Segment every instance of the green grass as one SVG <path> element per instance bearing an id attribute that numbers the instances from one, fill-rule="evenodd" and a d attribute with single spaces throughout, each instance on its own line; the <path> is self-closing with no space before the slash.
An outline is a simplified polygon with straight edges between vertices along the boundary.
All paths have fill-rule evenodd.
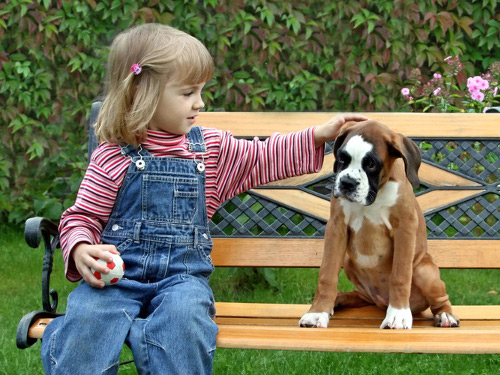
<path id="1" fill-rule="evenodd" d="M 301 374 L 405 374 L 495 374 L 500 366 L 500 356 L 490 355 L 381 354 L 336 353 L 217 349 L 214 367 L 214 374 Z M 0 374 L 19 375 L 43 374 L 40 356 L 40 343 L 24 350 L 17 349 L 15 345 L 16 326 L 24 314 L 41 308 L 40 285 L 42 258 L 42 249 L 31 249 L 24 242 L 22 232 L 4 226 L 0 230 L 0 273 L 2 277 L 0 292 L 2 297 L 0 319 Z M 293 303 L 310 303 L 315 291 L 318 269 L 277 269 L 275 276 L 277 288 L 270 288 L 259 274 L 252 272 L 234 273 L 229 269 L 217 269 L 212 278 L 212 285 L 217 300 L 222 301 Z M 487 293 L 493 290 L 499 292 L 500 270 L 443 270 L 442 274 L 453 304 L 500 304 L 500 295 Z M 58 251 L 55 263 L 51 286 L 58 290 L 60 297 L 60 311 L 64 310 L 67 295 L 76 285 L 64 280 L 62 259 Z M 119 375 L 136 374 L 135 367 L 131 364 L 120 367 Z M 126 347 L 121 355 L 123 360 L 132 358 L 130 352 Z M 343 276 L 340 288 L 345 290 L 351 287 Z"/>

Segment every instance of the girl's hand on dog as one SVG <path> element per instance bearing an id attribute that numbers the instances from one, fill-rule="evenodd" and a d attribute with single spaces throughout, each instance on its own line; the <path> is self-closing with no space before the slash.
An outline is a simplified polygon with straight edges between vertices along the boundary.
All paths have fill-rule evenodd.
<path id="1" fill-rule="evenodd" d="M 329 120 L 325 123 L 316 127 L 314 131 L 314 136 L 315 146 L 318 147 L 322 145 L 326 142 L 335 140 L 339 134 L 340 130 L 344 124 L 351 121 L 359 122 L 369 120 L 365 116 L 354 113 L 341 113 L 336 115 Z"/>

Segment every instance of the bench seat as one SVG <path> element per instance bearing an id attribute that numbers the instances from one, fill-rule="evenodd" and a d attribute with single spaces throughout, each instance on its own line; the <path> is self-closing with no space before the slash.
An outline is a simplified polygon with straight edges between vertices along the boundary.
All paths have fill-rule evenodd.
<path id="1" fill-rule="evenodd" d="M 428 310 L 414 317 L 413 330 L 382 330 L 378 328 L 386 313 L 373 306 L 339 310 L 330 321 L 330 327 L 326 329 L 302 328 L 298 327 L 298 320 L 308 309 L 310 305 L 300 304 L 273 304 L 216 302 L 217 315 L 216 320 L 219 327 L 217 347 L 224 348 L 269 349 L 349 352 L 451 353 L 464 354 L 500 353 L 500 306 L 454 306 L 454 313 L 461 318 L 461 326 L 457 329 L 438 329 L 433 326 L 432 314 Z M 44 328 L 51 319 L 40 319 L 35 322 L 30 330 L 30 337 L 41 338 Z"/>

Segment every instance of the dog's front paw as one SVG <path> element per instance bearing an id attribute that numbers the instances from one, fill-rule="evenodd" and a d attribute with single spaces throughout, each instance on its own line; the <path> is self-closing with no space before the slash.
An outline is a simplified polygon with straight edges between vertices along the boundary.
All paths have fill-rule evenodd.
<path id="1" fill-rule="evenodd" d="M 329 318 L 329 314 L 325 312 L 321 312 L 319 313 L 307 313 L 303 315 L 299 322 L 299 326 L 302 327 L 328 328 Z"/>
<path id="2" fill-rule="evenodd" d="M 393 308 L 390 304 L 387 310 L 386 316 L 380 327 L 382 329 L 412 329 L 412 317 L 411 310 L 408 308 L 401 309 Z"/>
<path id="3" fill-rule="evenodd" d="M 434 325 L 437 327 L 459 327 L 460 323 L 459 319 L 456 317 L 450 314 L 443 312 L 434 316 Z"/>

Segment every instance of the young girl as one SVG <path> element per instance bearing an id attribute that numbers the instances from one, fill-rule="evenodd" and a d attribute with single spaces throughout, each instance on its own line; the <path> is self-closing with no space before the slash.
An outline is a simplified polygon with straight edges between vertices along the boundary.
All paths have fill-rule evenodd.
<path id="1" fill-rule="evenodd" d="M 42 357 L 46 374 L 117 374 L 121 347 L 125 341 L 131 347 L 138 372 L 142 374 L 211 374 L 218 329 L 213 320 L 215 312 L 213 295 L 208 283 L 213 267 L 210 257 L 212 244 L 207 221 L 224 201 L 255 186 L 275 180 L 318 171 L 323 163 L 323 143 L 336 137 L 339 127 L 347 121 L 363 121 L 365 117 L 353 114 L 336 116 L 323 125 L 287 135 L 274 134 L 266 141 L 237 140 L 228 132 L 192 126 L 204 104 L 201 97 L 202 87 L 212 76 L 214 68 L 211 56 L 201 42 L 181 31 L 160 24 L 146 24 L 128 30 L 117 36 L 111 46 L 108 67 L 107 93 L 96 126 L 96 133 L 101 143 L 93 154 L 74 205 L 63 214 L 60 225 L 61 241 L 67 279 L 71 281 L 85 280 L 69 295 L 66 314 L 47 325 L 42 342 Z M 91 268 L 106 273 L 110 271 L 95 258 L 110 259 L 109 251 L 119 251 L 126 265 L 125 276 L 119 283 L 107 287 L 91 273 Z"/>

